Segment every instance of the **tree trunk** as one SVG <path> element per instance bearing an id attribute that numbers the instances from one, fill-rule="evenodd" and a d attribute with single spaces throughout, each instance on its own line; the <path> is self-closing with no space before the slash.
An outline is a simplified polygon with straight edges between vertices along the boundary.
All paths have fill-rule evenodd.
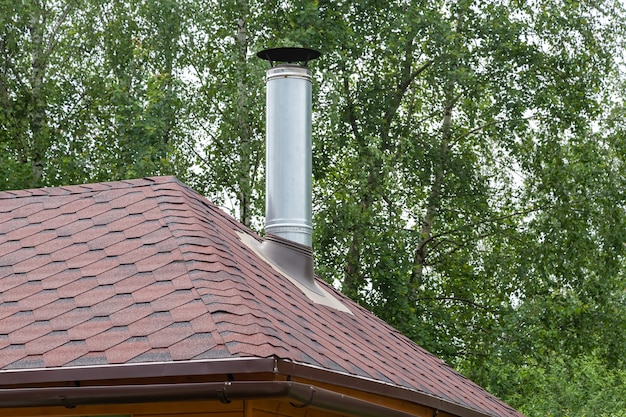
<path id="1" fill-rule="evenodd" d="M 431 65 L 430 61 L 414 69 L 414 48 L 413 39 L 409 39 L 406 43 L 404 63 L 402 69 L 402 77 L 399 84 L 389 94 L 380 133 L 381 137 L 380 153 L 376 156 L 370 155 L 367 149 L 369 145 L 358 129 L 354 107 L 350 99 L 350 92 L 348 79 L 344 80 L 344 91 L 346 95 L 348 104 L 347 108 L 349 121 L 362 155 L 364 166 L 368 168 L 367 182 L 361 195 L 359 203 L 361 218 L 365 218 L 370 215 L 369 211 L 378 198 L 385 198 L 379 191 L 381 181 L 385 173 L 385 162 L 382 156 L 394 146 L 391 128 L 401 103 L 411 84 L 419 75 Z M 365 224 L 352 224 L 350 231 L 352 238 L 346 260 L 345 274 L 341 290 L 348 296 L 354 299 L 359 299 L 358 294 L 366 279 L 361 272 L 361 251 L 366 237 Z"/>
<path id="2" fill-rule="evenodd" d="M 248 36 L 246 19 L 248 14 L 248 4 L 246 0 L 239 1 L 240 10 L 240 14 L 237 24 L 237 34 L 236 38 L 239 51 L 239 65 L 240 72 L 237 84 L 237 114 L 239 138 L 241 145 L 241 163 L 238 182 L 238 201 L 240 212 L 239 217 L 239 221 L 245 225 L 250 226 L 252 222 L 251 206 L 252 180 L 251 174 L 252 160 L 252 136 L 249 119 L 247 102 L 248 98 L 247 71 Z"/>
<path id="3" fill-rule="evenodd" d="M 43 19 L 45 18 L 43 10 L 34 7 L 31 13 L 29 32 L 31 39 L 32 51 L 31 66 L 29 80 L 30 92 L 29 90 L 30 100 L 29 125 L 31 137 L 29 149 L 29 162 L 31 166 L 31 187 L 37 187 L 41 185 L 45 156 L 49 139 L 47 130 L 46 103 L 46 98 L 42 91 L 46 67 L 46 58 L 44 55 L 46 49 L 44 45 L 43 32 Z"/>
<path id="4" fill-rule="evenodd" d="M 450 86 L 444 107 L 444 111 L 441 134 L 441 140 L 436 161 L 433 161 L 433 166 L 434 174 L 428 198 L 426 212 L 422 221 L 419 234 L 419 241 L 415 250 L 413 258 L 413 266 L 410 281 L 411 290 L 410 294 L 415 294 L 423 283 L 423 279 L 424 269 L 427 264 L 427 259 L 429 255 L 428 246 L 430 244 L 432 236 L 432 228 L 440 206 L 445 167 L 445 162 L 447 158 L 448 148 L 451 137 L 452 112 L 455 101 L 452 94 L 452 86 Z"/>
<path id="5" fill-rule="evenodd" d="M 442 191 L 445 174 L 445 168 L 448 156 L 452 132 L 452 111 L 458 99 L 455 95 L 455 82 L 449 79 L 444 88 L 445 99 L 443 110 L 443 117 L 441 129 L 441 139 L 435 161 L 433 161 L 433 179 L 429 193 L 426 211 L 420 227 L 419 240 L 413 256 L 413 265 L 409 283 L 410 287 L 409 293 L 413 300 L 417 300 L 417 295 L 423 283 L 424 275 L 424 269 L 428 263 L 429 251 L 428 247 L 431 243 L 433 224 L 440 208 Z M 460 33 L 463 22 L 463 14 L 459 11 L 456 17 L 455 35 Z M 450 73 L 458 67 L 457 57 L 452 57 L 450 64 Z M 459 44 L 459 36 L 454 36 L 454 43 Z"/>
<path id="6" fill-rule="evenodd" d="M 61 28 L 74 6 L 67 3 L 56 17 L 53 24 L 49 28 L 49 35 L 45 38 L 46 28 L 46 20 L 53 15 L 43 7 L 33 6 L 30 13 L 29 31 L 31 47 L 31 65 L 28 80 L 29 113 L 28 120 L 29 134 L 30 138 L 25 156 L 31 168 L 31 174 L 30 187 L 38 187 L 42 185 L 44 168 L 46 160 L 46 154 L 51 145 L 51 132 L 47 112 L 48 102 L 45 90 L 45 82 L 50 56 L 54 51 L 57 44 L 57 39 Z"/>

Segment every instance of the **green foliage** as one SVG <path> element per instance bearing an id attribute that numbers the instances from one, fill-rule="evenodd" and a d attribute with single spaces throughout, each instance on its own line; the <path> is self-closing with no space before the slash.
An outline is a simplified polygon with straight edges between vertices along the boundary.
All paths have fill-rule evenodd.
<path id="1" fill-rule="evenodd" d="M 183 37 L 184 2 L 90 2 L 17 2 L 3 1 L 1 15 L 4 20 L 0 52 L 2 61 L 2 136 L 0 140 L 6 153 L 7 162 L 0 178 L 0 188 L 18 188 L 86 182 L 161 174 L 178 173 L 183 179 L 190 164 L 177 160 L 175 149 L 187 139 L 179 119 L 185 104 L 177 61 L 181 55 L 179 41 Z"/>
<path id="2" fill-rule="evenodd" d="M 312 64 L 314 75 L 314 240 L 317 273 L 403 332 L 530 416 L 620 415 L 625 395 L 626 330 L 624 266 L 625 248 L 626 124 L 620 56 L 624 49 L 623 5 L 617 1 L 466 1 L 450 2 L 293 0 L 289 1 L 120 1 L 85 0 L 68 2 L 0 0 L 0 189 L 34 187 L 167 174 L 174 174 L 231 211 L 245 224 L 258 228 L 264 209 L 264 70 L 267 64 L 253 55 L 262 48 L 303 45 L 321 50 L 324 55 Z"/>
<path id="3" fill-rule="evenodd" d="M 560 354 L 572 359 L 591 355 L 610 371 L 624 364 L 623 223 L 623 152 L 618 131 L 602 130 L 610 95 L 605 89 L 615 73 L 623 28 L 618 4 L 608 8 L 616 13 L 601 17 L 594 4 L 461 2 L 420 4 L 366 2 L 341 8 L 319 3 L 321 20 L 333 22 L 323 35 L 333 43 L 322 64 L 333 72 L 324 74 L 319 94 L 320 112 L 328 121 L 321 120 L 317 127 L 315 183 L 319 197 L 316 209 L 316 242 L 319 271 L 346 293 L 432 351 L 505 398 L 520 388 L 490 376 L 500 368 L 514 376 L 534 362 L 548 372 L 542 358 Z M 558 402 L 551 413 L 561 414 Z"/>
<path id="4" fill-rule="evenodd" d="M 557 355 L 547 358 L 543 363 L 531 362 L 522 367 L 513 367 L 505 363 L 499 363 L 491 368 L 492 380 L 501 379 L 496 382 L 500 386 L 506 386 L 509 394 L 502 398 L 528 416 L 565 416 L 569 417 L 594 415 L 599 416 L 624 416 L 626 407 L 626 374 L 623 369 L 612 368 L 592 354 L 574 357 Z"/>

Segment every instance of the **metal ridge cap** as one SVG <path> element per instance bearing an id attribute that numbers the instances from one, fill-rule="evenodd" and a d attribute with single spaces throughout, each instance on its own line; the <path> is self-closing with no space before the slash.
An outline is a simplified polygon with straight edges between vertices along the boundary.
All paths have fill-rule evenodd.
<path id="1" fill-rule="evenodd" d="M 327 383 L 372 394 L 376 394 L 429 407 L 435 410 L 466 417 L 501 417 L 524 416 L 519 412 L 500 400 L 511 412 L 507 414 L 495 413 L 488 413 L 453 401 L 439 396 L 412 388 L 401 386 L 393 383 L 377 380 L 371 378 L 328 369 L 313 365 L 282 358 L 277 360 L 278 373 L 283 375 L 294 376 L 309 379 L 313 381 Z"/>
<path id="2" fill-rule="evenodd" d="M 134 378 L 168 377 L 194 375 L 244 374 L 255 373 L 273 373 L 277 370 L 275 358 L 245 357 L 247 358 L 234 357 L 236 358 L 220 359 L 196 360 L 165 362 L 149 362 L 114 364 L 66 367 L 0 370 L 0 386 L 4 386 L 71 381 L 86 381 Z"/>

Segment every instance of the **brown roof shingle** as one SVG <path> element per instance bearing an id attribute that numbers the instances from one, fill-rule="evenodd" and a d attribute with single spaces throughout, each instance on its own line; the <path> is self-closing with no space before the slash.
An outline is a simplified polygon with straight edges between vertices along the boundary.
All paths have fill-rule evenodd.
<path id="1" fill-rule="evenodd" d="M 317 304 L 241 242 L 238 232 L 260 238 L 173 177 L 155 177 L 135 180 L 0 193 L 0 373 L 7 370 L 153 362 L 186 361 L 211 358 L 276 357 L 423 393 L 491 416 L 514 416 L 519 414 L 322 281 L 317 283 L 349 309 L 353 314 Z"/>

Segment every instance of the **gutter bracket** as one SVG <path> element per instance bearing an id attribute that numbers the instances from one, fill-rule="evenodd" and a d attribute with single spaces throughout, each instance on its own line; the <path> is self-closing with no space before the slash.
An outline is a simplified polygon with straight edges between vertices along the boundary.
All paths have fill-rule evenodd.
<path id="1" fill-rule="evenodd" d="M 301 404 L 296 404 L 290 401 L 290 405 L 291 405 L 296 408 L 304 408 L 308 406 L 313 402 L 316 391 L 315 387 L 309 386 L 310 392 L 310 398 L 305 402 Z"/>
<path id="2" fill-rule="evenodd" d="M 222 389 L 217 391 L 218 397 L 220 402 L 226 404 L 230 404 L 231 402 L 232 401 L 228 398 L 227 391 L 227 387 L 229 387 L 233 384 L 230 382 L 225 382 L 223 387 Z"/>
<path id="3" fill-rule="evenodd" d="M 76 405 L 69 402 L 68 398 L 65 396 L 61 396 L 60 398 L 62 406 L 67 409 L 72 409 L 76 408 Z"/>

